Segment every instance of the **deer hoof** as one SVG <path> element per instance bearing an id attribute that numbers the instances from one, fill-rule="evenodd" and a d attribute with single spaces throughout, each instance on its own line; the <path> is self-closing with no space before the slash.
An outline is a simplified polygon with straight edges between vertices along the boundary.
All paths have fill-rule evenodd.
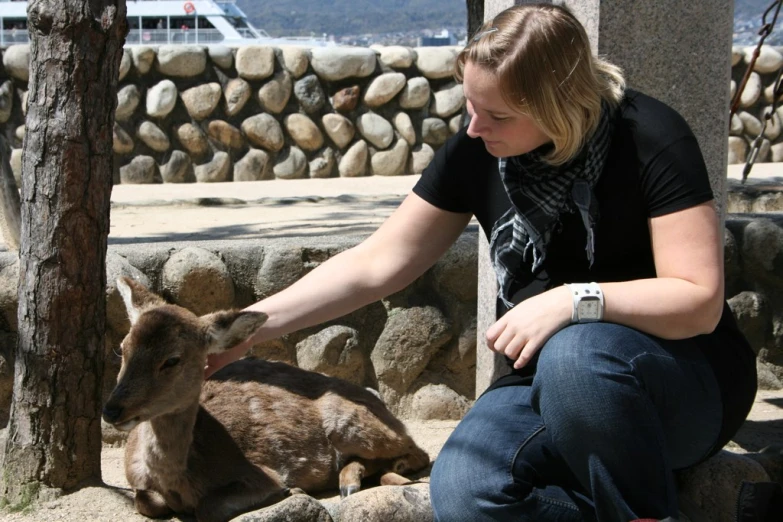
<path id="1" fill-rule="evenodd" d="M 341 486 L 340 488 L 340 492 L 341 498 L 346 498 L 346 497 L 359 491 L 360 487 L 356 485 L 350 485 L 346 486 Z"/>
<path id="2" fill-rule="evenodd" d="M 308 494 L 302 489 L 300 488 L 290 488 L 287 493 L 288 493 L 288 496 L 299 495 L 299 494 L 304 495 Z"/>

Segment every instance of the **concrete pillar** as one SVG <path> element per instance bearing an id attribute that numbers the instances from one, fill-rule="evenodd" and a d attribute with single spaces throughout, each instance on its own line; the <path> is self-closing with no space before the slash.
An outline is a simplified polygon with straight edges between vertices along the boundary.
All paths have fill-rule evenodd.
<path id="1" fill-rule="evenodd" d="M 594 51 L 624 69 L 628 86 L 664 101 L 682 114 L 696 135 L 706 162 L 719 211 L 724 214 L 727 159 L 729 91 L 731 68 L 730 62 L 733 27 L 733 2 L 718 0 L 706 0 L 702 2 L 683 2 L 679 0 L 561 0 L 553 2 L 567 6 L 585 26 Z M 494 320 L 497 287 L 487 255 L 488 247 L 485 237 L 480 236 L 478 332 L 476 394 L 480 395 L 490 383 L 505 372 L 504 364 L 498 364 L 499 358 L 485 348 L 484 333 Z M 508 7 L 531 2 L 507 0 L 485 0 L 485 19 L 489 19 Z"/>

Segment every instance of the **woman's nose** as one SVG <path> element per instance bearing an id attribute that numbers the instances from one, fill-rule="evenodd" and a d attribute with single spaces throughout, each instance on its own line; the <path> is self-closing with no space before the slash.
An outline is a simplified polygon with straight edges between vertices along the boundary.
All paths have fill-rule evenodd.
<path id="1" fill-rule="evenodd" d="M 478 117 L 474 114 L 470 119 L 466 133 L 472 138 L 476 138 L 482 136 L 483 132 L 485 131 L 485 127 Z"/>

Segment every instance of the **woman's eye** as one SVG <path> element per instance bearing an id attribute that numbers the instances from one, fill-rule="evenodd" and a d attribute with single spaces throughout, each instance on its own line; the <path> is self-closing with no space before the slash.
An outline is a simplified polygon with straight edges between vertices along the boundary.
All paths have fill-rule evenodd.
<path id="1" fill-rule="evenodd" d="M 171 357 L 164 362 L 161 368 L 161 369 L 165 369 L 170 368 L 177 365 L 180 361 L 180 357 Z"/>

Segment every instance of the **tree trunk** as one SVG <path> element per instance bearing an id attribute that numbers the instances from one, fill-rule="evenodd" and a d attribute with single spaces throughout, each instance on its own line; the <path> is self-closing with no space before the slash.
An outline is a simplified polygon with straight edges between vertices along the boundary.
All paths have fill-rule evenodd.
<path id="1" fill-rule="evenodd" d="M 27 7 L 31 39 L 28 105 L 22 167 L 22 214 L 18 319 L 19 327 L 13 398 L 0 485 L 0 498 L 18 507 L 38 499 L 46 499 L 88 483 L 99 482 L 101 440 L 100 419 L 105 311 L 105 267 L 112 181 L 112 141 L 119 67 L 127 28 L 125 0 L 32 0 Z"/>
<path id="2" fill-rule="evenodd" d="M 484 22 L 484 0 L 466 0 L 467 10 L 467 29 L 468 39 L 473 37 Z"/>

